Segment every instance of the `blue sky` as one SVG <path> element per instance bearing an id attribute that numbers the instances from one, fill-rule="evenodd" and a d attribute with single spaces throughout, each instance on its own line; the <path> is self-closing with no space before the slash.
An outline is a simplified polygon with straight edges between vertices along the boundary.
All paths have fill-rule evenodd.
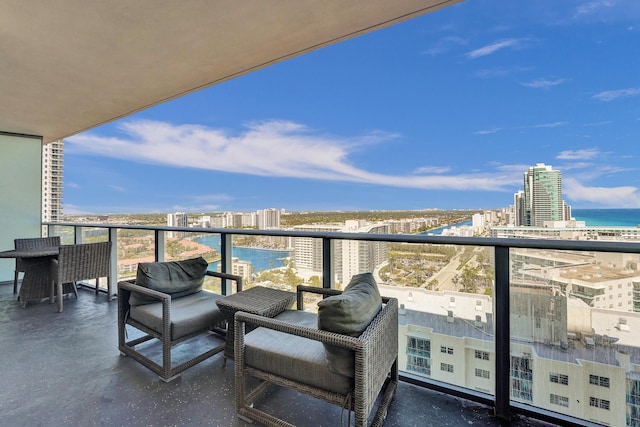
<path id="1" fill-rule="evenodd" d="M 513 194 L 523 187 L 523 172 L 538 162 L 562 171 L 564 199 L 574 208 L 640 208 L 640 0 L 499 0 L 468 0 L 452 7 L 382 30 L 301 56 L 65 139 L 64 213 L 105 213 L 250 211 L 272 207 L 290 210 L 447 209 L 501 208 L 512 204 Z"/>

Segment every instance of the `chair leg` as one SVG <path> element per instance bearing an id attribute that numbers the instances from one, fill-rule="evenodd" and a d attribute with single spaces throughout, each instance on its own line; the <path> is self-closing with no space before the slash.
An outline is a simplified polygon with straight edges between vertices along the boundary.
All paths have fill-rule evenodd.
<path id="1" fill-rule="evenodd" d="M 57 283 L 57 304 L 58 312 L 62 312 L 63 310 L 63 285 L 60 281 L 60 283 Z"/>

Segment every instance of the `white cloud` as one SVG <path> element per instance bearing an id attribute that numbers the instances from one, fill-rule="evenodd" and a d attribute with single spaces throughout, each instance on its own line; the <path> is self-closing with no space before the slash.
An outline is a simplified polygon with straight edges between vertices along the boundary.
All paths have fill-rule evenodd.
<path id="1" fill-rule="evenodd" d="M 614 206 L 617 208 L 640 208 L 640 190 L 636 187 L 629 186 L 615 187 L 588 187 L 583 185 L 575 179 L 565 178 L 563 181 L 563 192 L 572 202 L 588 202 L 604 206 Z"/>
<path id="2" fill-rule="evenodd" d="M 523 72 L 529 70 L 525 67 L 517 66 L 507 68 L 503 67 L 497 67 L 480 70 L 474 73 L 473 76 L 479 78 L 492 78 L 505 77 L 515 73 Z"/>
<path id="3" fill-rule="evenodd" d="M 558 122 L 546 123 L 535 125 L 525 126 L 519 127 L 519 129 L 536 128 L 553 128 L 566 125 L 568 124 L 568 122 L 560 121 Z"/>
<path id="4" fill-rule="evenodd" d="M 604 91 L 592 96 L 593 98 L 598 100 L 605 101 L 612 101 L 620 98 L 638 96 L 640 95 L 640 88 L 629 88 L 625 89 L 617 90 Z"/>
<path id="5" fill-rule="evenodd" d="M 445 37 L 441 39 L 436 42 L 429 48 L 419 53 L 429 55 L 433 56 L 445 53 L 459 46 L 463 45 L 467 45 L 467 41 L 460 37 L 451 36 L 449 37 Z"/>
<path id="6" fill-rule="evenodd" d="M 503 129 L 501 128 L 492 128 L 494 129 L 489 129 L 477 131 L 474 134 L 478 135 L 493 134 L 498 132 Z"/>
<path id="7" fill-rule="evenodd" d="M 615 2 L 611 0 L 594 0 L 581 5 L 576 8 L 575 17 L 580 17 L 586 15 L 591 15 L 599 13 L 605 8 L 609 8 L 614 6 Z"/>
<path id="8" fill-rule="evenodd" d="M 509 189 L 507 181 L 497 179 L 493 173 L 452 175 L 435 175 L 433 171 L 427 174 L 386 175 L 368 171 L 353 165 L 349 160 L 349 154 L 370 144 L 391 141 L 398 136 L 383 132 L 374 132 L 363 136 L 347 138 L 315 134 L 305 126 L 287 121 L 277 121 L 253 123 L 242 132 L 234 134 L 218 129 L 195 125 L 177 125 L 156 121 L 129 121 L 120 126 L 124 137 L 104 137 L 92 132 L 83 133 L 67 139 L 66 151 L 70 153 L 84 153 L 128 160 L 133 162 L 158 164 L 172 167 L 193 168 L 263 176 L 365 183 L 375 185 L 424 189 L 475 190 L 502 191 Z"/>
<path id="9" fill-rule="evenodd" d="M 567 80 L 561 78 L 549 80 L 550 79 L 544 79 L 540 78 L 526 83 L 522 83 L 520 84 L 527 87 L 536 88 L 541 88 L 546 89 L 555 86 L 559 85 L 565 82 Z"/>
<path id="10" fill-rule="evenodd" d="M 449 167 L 425 166 L 415 170 L 414 173 L 419 174 L 441 174 L 449 172 L 452 169 Z"/>
<path id="11" fill-rule="evenodd" d="M 493 134 L 503 130 L 513 130 L 530 129 L 549 128 L 553 128 L 566 125 L 568 124 L 568 122 L 560 121 L 559 122 L 545 123 L 533 125 L 517 126 L 506 128 L 500 128 L 486 129 L 474 132 L 475 135 Z"/>
<path id="12" fill-rule="evenodd" d="M 528 39 L 507 39 L 505 40 L 498 41 L 478 49 L 469 52 L 465 55 L 470 59 L 474 59 L 485 56 L 489 55 L 503 49 L 507 48 L 511 48 L 513 49 L 522 47 L 524 42 L 528 41 Z"/>
<path id="13" fill-rule="evenodd" d="M 566 150 L 559 153 L 556 157 L 556 159 L 567 160 L 588 160 L 596 158 L 602 153 L 596 148 L 588 148 L 590 149 L 570 150 Z"/>

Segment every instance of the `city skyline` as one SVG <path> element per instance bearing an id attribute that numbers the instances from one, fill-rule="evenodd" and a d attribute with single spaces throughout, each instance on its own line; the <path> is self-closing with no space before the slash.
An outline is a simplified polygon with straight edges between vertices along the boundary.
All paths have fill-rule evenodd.
<path id="1" fill-rule="evenodd" d="M 637 141 L 640 129 L 640 66 L 634 47 L 640 34 L 640 4 L 632 1 L 542 1 L 509 2 L 468 1 L 392 27 L 330 46 L 155 107 L 65 140 L 64 213 L 101 213 L 249 211 L 279 206 L 291 210 L 340 210 L 487 209 L 507 207 L 523 184 L 523 174 L 536 163 L 544 163 L 562 172 L 564 198 L 574 208 L 640 208 L 640 179 L 637 173 Z"/>

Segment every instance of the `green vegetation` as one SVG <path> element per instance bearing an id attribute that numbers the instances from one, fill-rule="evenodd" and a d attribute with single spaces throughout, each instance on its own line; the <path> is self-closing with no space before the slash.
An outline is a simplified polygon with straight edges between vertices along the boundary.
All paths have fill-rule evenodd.
<path id="1" fill-rule="evenodd" d="M 292 227 L 297 225 L 312 224 L 341 223 L 347 220 L 364 220 L 372 222 L 390 220 L 396 220 L 418 218 L 438 218 L 440 224 L 452 224 L 462 222 L 468 220 L 477 211 L 455 211 L 433 210 L 413 210 L 407 211 L 399 210 L 395 211 L 391 210 L 379 211 L 331 211 L 309 212 L 292 212 L 281 216 L 281 223 L 282 227 Z"/>
<path id="2" fill-rule="evenodd" d="M 457 252 L 456 247 L 447 245 L 393 243 L 388 245 L 388 264 L 380 270 L 380 276 L 385 282 L 392 283 L 399 286 L 418 287 L 424 287 L 428 289 L 437 289 L 438 280 L 428 280 L 432 276 L 444 266 L 448 264 Z"/>

